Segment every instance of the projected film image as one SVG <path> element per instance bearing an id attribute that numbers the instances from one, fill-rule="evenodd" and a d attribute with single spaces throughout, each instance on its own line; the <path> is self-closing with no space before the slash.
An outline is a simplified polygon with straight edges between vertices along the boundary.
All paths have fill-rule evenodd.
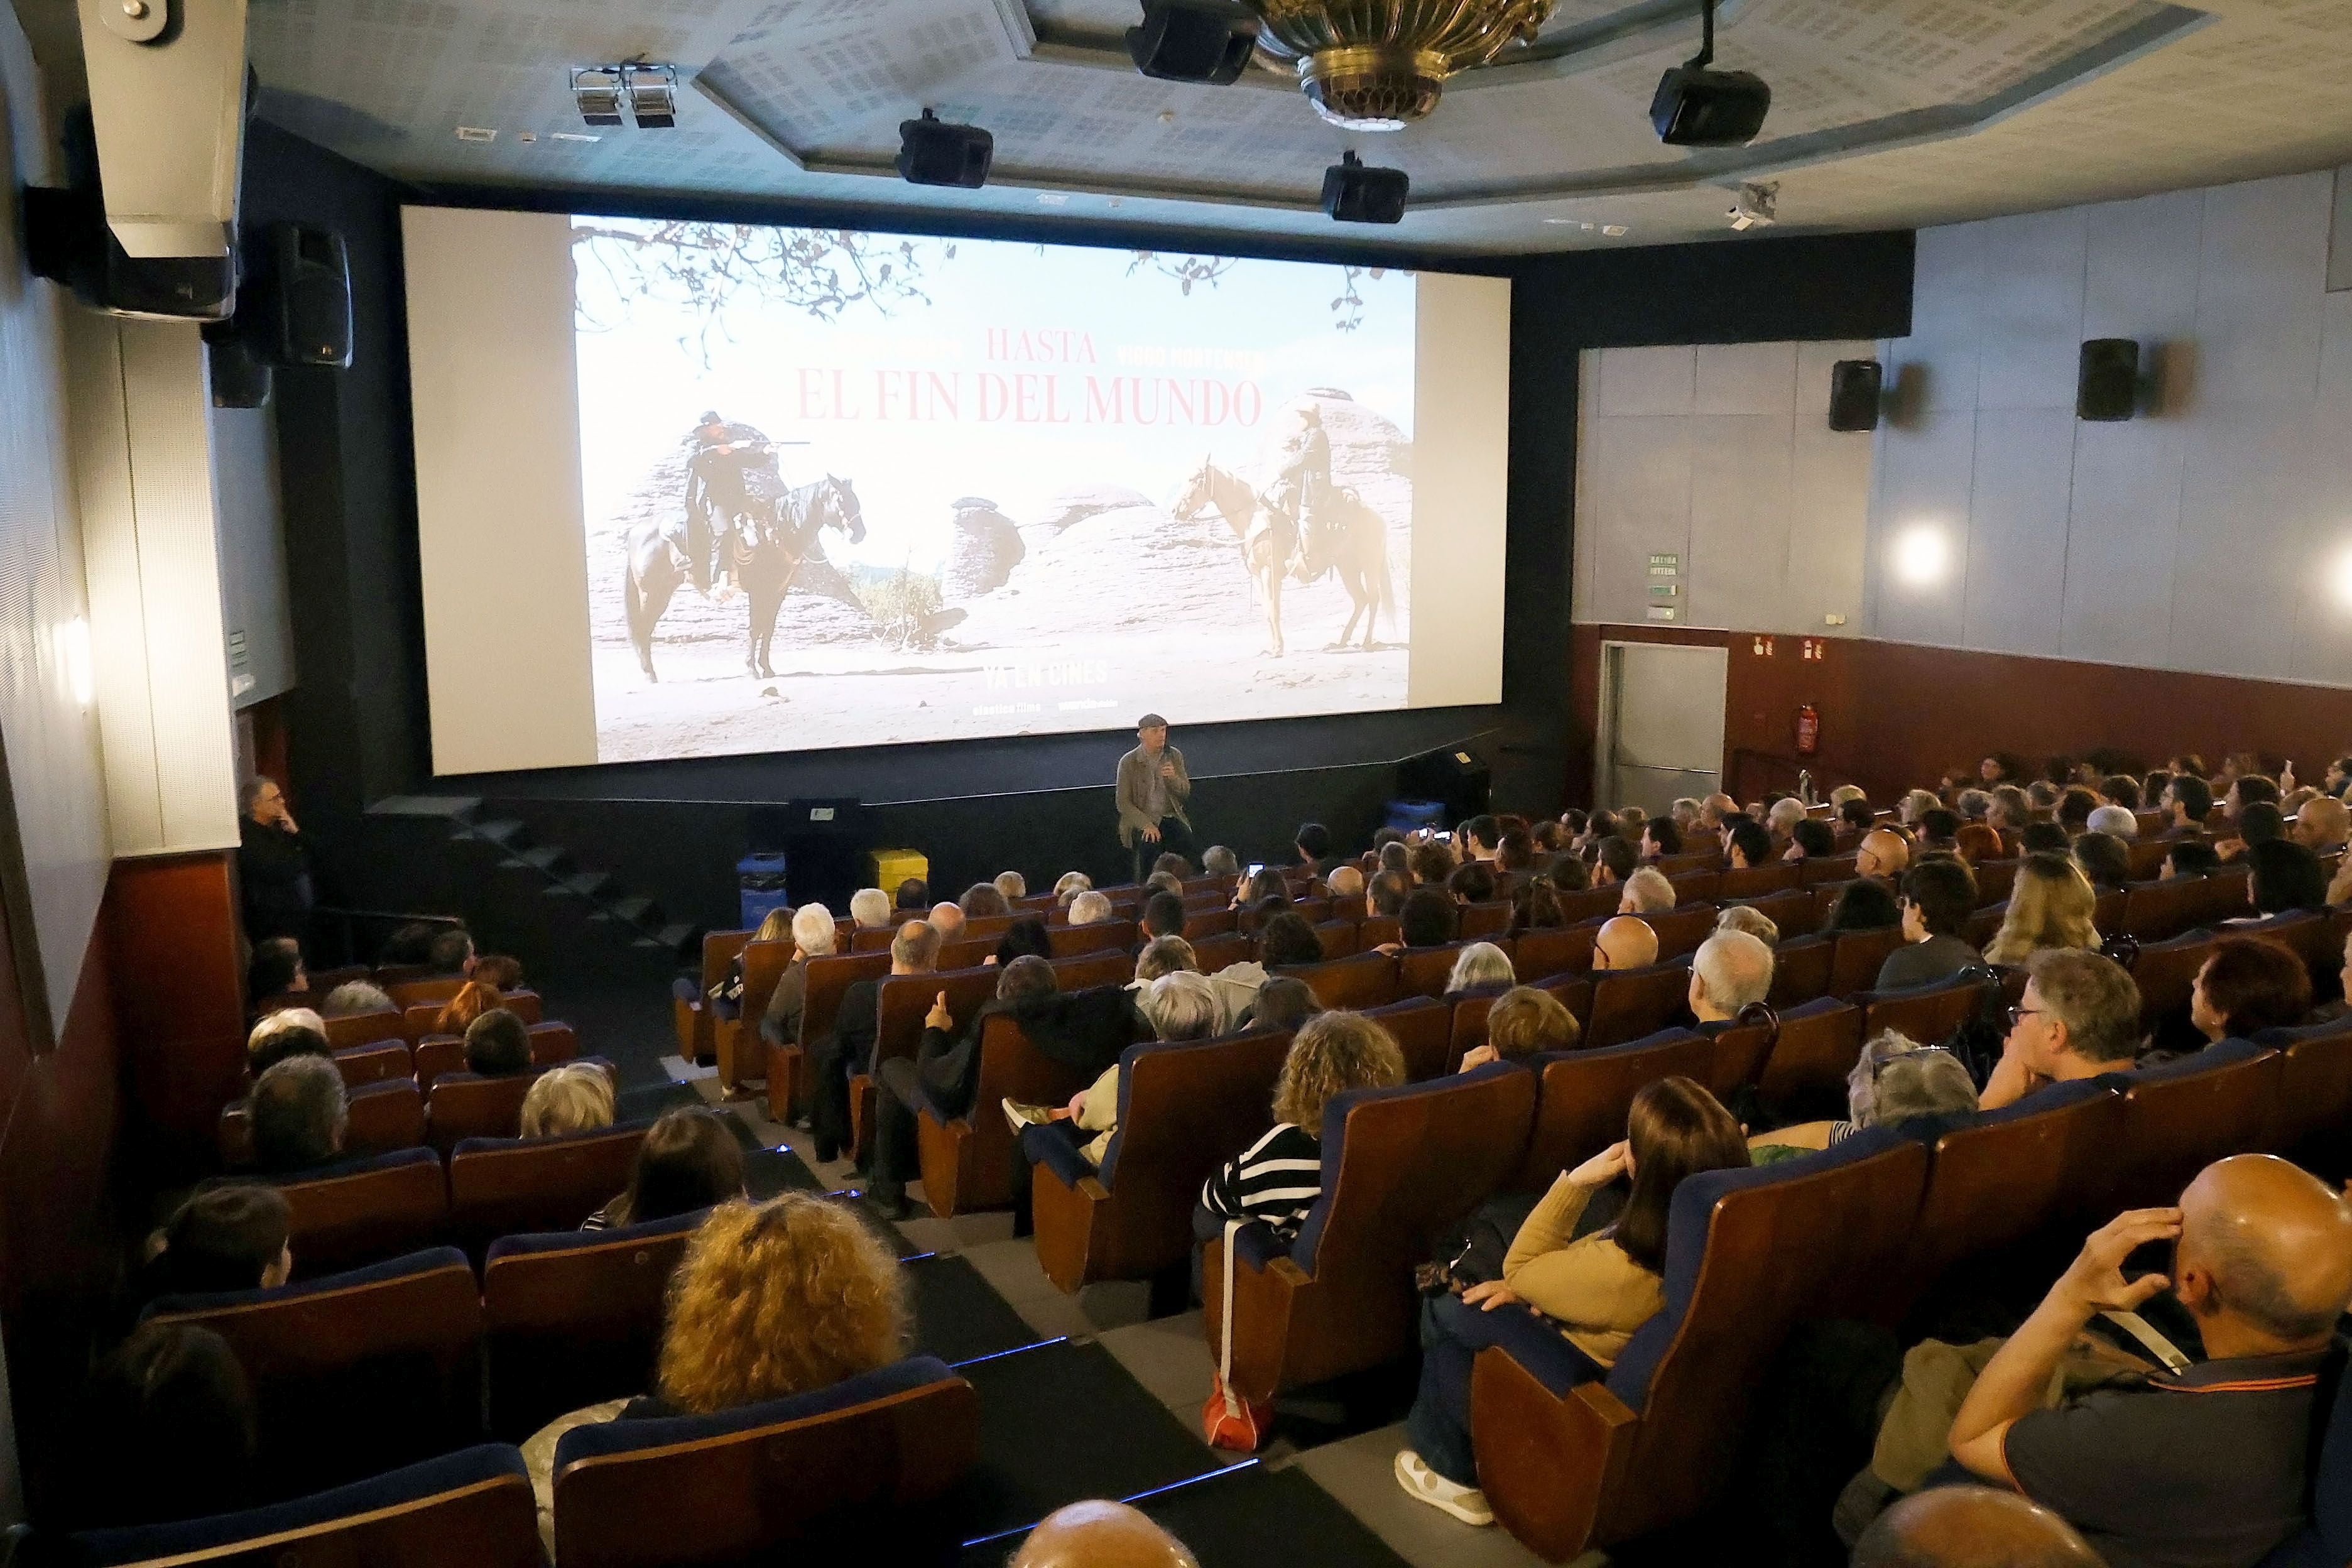
<path id="1" fill-rule="evenodd" d="M 1411 618 L 1416 282 L 1410 273 L 1358 267 L 689 222 L 573 218 L 577 375 L 598 760 L 606 762 L 1125 727 L 1148 708 L 1185 722 L 1404 707 Z"/>

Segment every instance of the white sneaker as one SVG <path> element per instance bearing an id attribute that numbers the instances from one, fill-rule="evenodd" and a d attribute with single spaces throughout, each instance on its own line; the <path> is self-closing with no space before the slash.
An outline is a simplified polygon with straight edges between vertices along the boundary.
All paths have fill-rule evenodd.
<path id="1" fill-rule="evenodd" d="M 1002 1110 L 1016 1137 L 1026 1126 L 1048 1124 L 1052 1120 L 1051 1107 L 1022 1103 L 1007 1098 L 1001 1100 Z"/>
<path id="2" fill-rule="evenodd" d="M 1433 1472 L 1415 1451 L 1409 1448 L 1400 1450 L 1394 1461 L 1394 1472 L 1401 1487 L 1412 1498 L 1437 1509 L 1467 1524 L 1477 1526 L 1492 1525 L 1495 1517 L 1481 1489 L 1456 1484 Z"/>

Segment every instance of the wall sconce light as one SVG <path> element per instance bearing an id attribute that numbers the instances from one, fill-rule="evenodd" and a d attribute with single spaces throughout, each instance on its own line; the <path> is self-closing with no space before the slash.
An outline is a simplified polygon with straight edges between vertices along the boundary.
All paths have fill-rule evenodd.
<path id="1" fill-rule="evenodd" d="M 78 709 L 87 713 L 94 700 L 94 673 L 89 627 L 86 617 L 76 616 L 63 627 L 62 652 L 69 683 Z"/>
<path id="2" fill-rule="evenodd" d="M 1895 541 L 1893 552 L 1894 571 L 1900 581 L 1915 586 L 1928 586 L 1941 580 L 1948 570 L 1950 549 L 1943 531 L 1932 525 L 1915 526 Z"/>
<path id="3" fill-rule="evenodd" d="M 2348 547 L 2339 553 L 2330 575 L 2330 584 L 2339 606 L 2352 610 L 2352 547 Z"/>

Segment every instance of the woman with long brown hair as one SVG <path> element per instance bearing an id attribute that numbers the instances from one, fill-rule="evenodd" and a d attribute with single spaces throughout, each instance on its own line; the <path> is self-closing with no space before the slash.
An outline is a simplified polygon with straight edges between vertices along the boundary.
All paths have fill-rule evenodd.
<path id="1" fill-rule="evenodd" d="M 1522 1302 L 1544 1316 L 1579 1350 L 1603 1367 L 1612 1365 L 1635 1330 L 1663 1309 L 1668 1219 L 1675 1188 L 1688 1175 L 1750 1164 L 1748 1148 L 1738 1123 L 1703 1086 L 1680 1075 L 1650 1084 L 1633 1098 L 1626 1138 L 1559 1176 L 1518 1231 L 1505 1259 L 1502 1279 L 1472 1285 L 1459 1295 L 1439 1295 L 1423 1306 L 1422 1384 L 1406 1425 L 1411 1446 L 1399 1451 L 1393 1468 L 1406 1493 L 1470 1524 L 1492 1523 L 1493 1515 L 1478 1488 L 1469 1426 L 1471 1370 L 1478 1350 L 1494 1341 L 1485 1315 Z M 1631 1193 L 1615 1224 L 1578 1238 L 1574 1230 L 1594 1196 L 1622 1176 L 1631 1177 Z"/>
<path id="2" fill-rule="evenodd" d="M 2021 966 L 2032 953 L 2048 949 L 2098 950 L 2101 941 L 2092 921 L 2098 898 L 2088 879 L 2068 856 L 2046 852 L 2028 855 L 2017 871 L 2007 910 L 1998 932 L 1982 952 L 1989 963 Z"/>

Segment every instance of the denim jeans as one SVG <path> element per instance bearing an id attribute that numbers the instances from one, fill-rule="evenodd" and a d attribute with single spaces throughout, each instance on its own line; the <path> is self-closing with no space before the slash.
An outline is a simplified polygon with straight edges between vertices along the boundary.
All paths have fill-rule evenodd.
<path id="1" fill-rule="evenodd" d="M 1499 1342 L 1497 1330 L 1505 1321 L 1525 1315 L 1527 1309 L 1509 1305 L 1490 1313 L 1451 1294 L 1423 1299 L 1421 1319 L 1423 1358 L 1418 1391 L 1406 1422 L 1408 1441 L 1434 1473 L 1458 1485 L 1478 1485 L 1470 1426 L 1472 1371 L 1478 1351 Z"/>

